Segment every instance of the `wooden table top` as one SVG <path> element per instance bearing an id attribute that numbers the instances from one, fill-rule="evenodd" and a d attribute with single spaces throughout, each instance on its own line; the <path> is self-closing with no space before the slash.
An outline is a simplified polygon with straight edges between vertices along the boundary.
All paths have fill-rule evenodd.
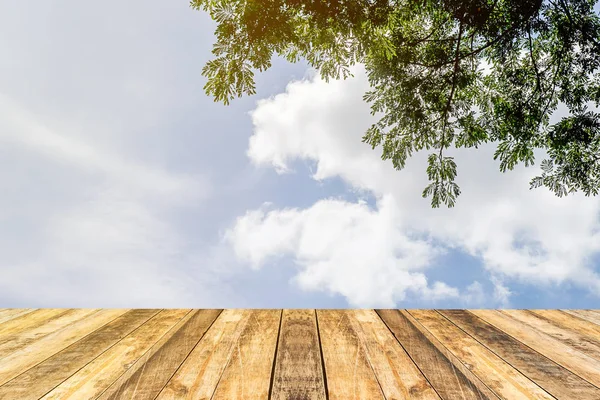
<path id="1" fill-rule="evenodd" d="M 283 400 L 340 399 L 600 399 L 600 310 L 363 310 L 137 309 L 0 309 L 0 399 L 272 399 Z"/>

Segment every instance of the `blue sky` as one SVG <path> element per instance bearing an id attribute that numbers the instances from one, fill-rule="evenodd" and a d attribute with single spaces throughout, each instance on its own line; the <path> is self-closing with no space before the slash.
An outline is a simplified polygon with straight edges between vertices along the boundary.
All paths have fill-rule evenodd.
<path id="1" fill-rule="evenodd" d="M 215 103 L 203 93 L 202 65 L 210 58 L 214 26 L 206 14 L 189 9 L 187 2 L 148 1 L 77 3 L 58 0 L 41 4 L 6 2 L 0 3 L 0 107 L 0 185 L 0 306 L 9 307 L 442 307 L 597 308 L 600 303 L 600 199 L 577 195 L 559 200 L 544 189 L 529 192 L 527 183 L 537 170 L 521 168 L 500 175 L 489 145 L 476 153 L 456 151 L 462 193 L 457 208 L 432 210 L 420 194 L 426 183 L 424 154 L 416 154 L 403 172 L 397 172 L 359 139 L 372 120 L 361 96 L 367 86 L 360 65 L 350 81 L 325 83 L 302 63 L 292 65 L 277 59 L 270 70 L 257 76 L 257 95 L 236 100 L 228 107 Z"/>

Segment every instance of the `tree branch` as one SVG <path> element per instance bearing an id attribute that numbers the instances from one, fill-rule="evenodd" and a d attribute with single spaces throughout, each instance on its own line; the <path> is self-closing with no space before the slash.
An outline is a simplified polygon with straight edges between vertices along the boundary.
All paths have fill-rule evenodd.
<path id="1" fill-rule="evenodd" d="M 540 74 L 537 65 L 536 61 L 533 54 L 533 45 L 531 35 L 531 26 L 529 23 L 528 26 L 529 52 L 536 77 L 536 89 L 537 91 L 541 91 L 541 83 Z"/>
<path id="2" fill-rule="evenodd" d="M 459 26 L 459 29 L 455 54 L 454 66 L 451 90 L 448 99 L 443 115 L 444 115 L 443 121 L 442 132 L 439 155 L 440 161 L 442 160 L 443 150 L 445 146 L 445 135 L 449 117 L 449 113 L 454 94 L 456 89 L 457 79 L 460 63 L 460 51 L 461 41 L 463 30 L 463 24 L 462 19 Z"/>
<path id="3" fill-rule="evenodd" d="M 473 50 L 468 53 L 461 56 L 459 55 L 461 59 L 471 57 L 476 55 L 490 47 L 496 44 L 501 40 L 508 34 L 515 30 L 522 21 L 516 21 L 513 25 L 500 35 L 489 41 L 477 49 Z M 410 64 L 416 65 L 428 68 L 438 69 L 447 65 L 453 64 L 455 60 L 449 60 L 451 61 L 446 61 L 436 64 L 427 64 L 412 62 Z M 462 27 L 459 27 L 459 33 L 462 34 Z M 472 34 L 475 35 L 476 31 Z M 462 20 L 460 24 L 462 25 Z"/>
<path id="4" fill-rule="evenodd" d="M 595 46 L 598 51 L 600 51 L 600 43 L 597 39 L 592 36 L 588 35 L 586 31 L 582 29 L 581 32 L 582 36 L 587 39 Z M 567 16 L 568 17 L 569 21 L 574 28 L 575 24 L 575 23 L 568 7 L 564 0 L 559 0 L 560 2 L 561 7 Z M 554 5 L 555 7 L 559 7 L 554 2 L 550 1 L 550 3 Z"/>

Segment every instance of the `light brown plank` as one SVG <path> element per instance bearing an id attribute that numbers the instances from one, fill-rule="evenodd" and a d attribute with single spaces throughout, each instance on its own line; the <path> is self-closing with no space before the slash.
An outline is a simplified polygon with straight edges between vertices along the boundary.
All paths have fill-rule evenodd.
<path id="1" fill-rule="evenodd" d="M 77 320 L 70 324 L 62 327 L 54 332 L 19 349 L 3 358 L 0 364 L 0 386 L 37 364 L 93 332 L 97 329 L 113 320 L 126 312 L 128 310 L 120 310 L 108 309 L 94 312 L 81 319 Z"/>
<path id="2" fill-rule="evenodd" d="M 533 349 L 549 358 L 598 387 L 600 384 L 600 361 L 594 359 L 587 355 L 575 350 L 571 347 L 560 341 L 546 334 L 537 331 L 506 314 L 501 313 L 495 310 L 469 310 L 474 314 L 491 324 L 502 330 Z"/>
<path id="3" fill-rule="evenodd" d="M 211 400 L 268 400 L 275 352 L 281 317 L 281 310 L 253 310 L 245 329 L 236 344 L 231 358 L 218 384 L 216 391 Z"/>
<path id="4" fill-rule="evenodd" d="M 32 312 L 15 318 L 0 325 L 0 346 L 7 342 L 15 340 L 15 336 L 27 331 L 35 329 L 60 317 L 66 313 L 73 312 L 73 310 L 63 309 L 38 309 Z"/>
<path id="5" fill-rule="evenodd" d="M 439 312 L 513 366 L 548 392 L 557 398 L 600 399 L 600 390 L 586 381 L 515 339 L 497 328 L 465 310 L 440 310 Z"/>
<path id="6" fill-rule="evenodd" d="M 600 315 L 597 311 L 593 310 L 570 310 L 564 309 L 566 310 L 560 310 L 575 316 L 586 320 L 597 325 L 600 325 Z"/>
<path id="7" fill-rule="evenodd" d="M 442 344 L 456 355 L 459 359 L 493 391 L 500 397 L 506 399 L 553 399 L 550 395 L 502 359 L 453 324 L 434 310 L 409 310 L 409 313 L 437 338 Z"/>
<path id="8" fill-rule="evenodd" d="M 94 399 L 104 391 L 156 342 L 191 310 L 163 310 L 85 366 L 43 397 L 44 400 L 70 399 Z"/>
<path id="9" fill-rule="evenodd" d="M 349 321 L 366 351 L 367 357 L 386 399 L 441 399 L 393 335 L 374 310 L 348 310 Z"/>
<path id="10" fill-rule="evenodd" d="M 466 400 L 485 399 L 494 399 L 498 398 L 483 382 L 461 363 L 455 355 L 449 351 L 428 331 L 405 310 L 376 310 L 379 315 L 428 380 L 443 399 L 462 399 Z"/>
<path id="11" fill-rule="evenodd" d="M 0 310 L 0 324 L 4 324 L 9 321 L 18 317 L 23 316 L 32 312 L 36 310 L 34 309 L 4 309 Z"/>
<path id="12" fill-rule="evenodd" d="M 29 345 L 55 332 L 60 329 L 84 318 L 98 311 L 90 309 L 72 309 L 49 319 L 40 322 L 38 326 L 23 330 L 17 334 L 9 336 L 0 344 L 0 359 L 5 357 L 12 353 Z"/>
<path id="13" fill-rule="evenodd" d="M 97 400 L 117 400 L 121 399 L 138 400 L 153 399 L 157 396 L 218 316 L 222 310 L 203 309 L 205 310 L 194 310 L 188 314 L 180 321 L 166 334 L 128 370 L 120 377 L 100 396 Z"/>
<path id="14" fill-rule="evenodd" d="M 559 310 L 529 310 L 533 313 L 565 329 L 572 330 L 586 336 L 598 344 L 600 344 L 600 326 L 586 320 L 564 312 Z"/>
<path id="15" fill-rule="evenodd" d="M 554 338 L 591 357 L 600 360 L 600 346 L 594 340 L 590 340 L 587 336 L 580 334 L 573 330 L 563 328 L 551 322 L 546 320 L 541 317 L 526 310 L 501 310 L 500 312 L 504 313 L 542 333 Z"/>
<path id="16" fill-rule="evenodd" d="M 75 343 L 54 355 L 15 378 L 0 387 L 0 399 L 17 399 L 24 400 L 40 398 L 80 369 L 122 338 L 141 325 L 158 312 L 158 310 L 133 310 L 126 313 Z"/>
<path id="17" fill-rule="evenodd" d="M 315 310 L 283 310 L 273 380 L 272 394 L 271 399 L 276 400 L 300 399 L 313 400 L 326 400 L 324 379 Z"/>
<path id="18" fill-rule="evenodd" d="M 343 310 L 317 310 L 317 316 L 327 382 L 329 400 L 385 399 L 374 372 L 369 362 L 366 350 L 358 335 L 355 331 L 350 320 L 351 311 Z"/>
<path id="19" fill-rule="evenodd" d="M 243 310 L 229 309 L 223 311 L 175 374 L 160 393 L 157 399 L 210 399 L 214 392 L 218 382 L 231 356 L 234 346 L 245 327 L 252 312 L 251 310 Z"/>
<path id="20" fill-rule="evenodd" d="M 8 316 L 10 319 L 10 315 L 11 315 L 27 309 L 18 309 L 4 308 L 0 308 L 0 321 L 2 321 L 5 316 Z"/>

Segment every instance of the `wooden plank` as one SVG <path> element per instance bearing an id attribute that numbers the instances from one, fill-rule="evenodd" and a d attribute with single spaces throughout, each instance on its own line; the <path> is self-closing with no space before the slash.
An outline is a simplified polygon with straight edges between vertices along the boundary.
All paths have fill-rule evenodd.
<path id="1" fill-rule="evenodd" d="M 314 310 L 291 310 L 287 309 L 283 311 L 273 378 L 273 383 L 271 399 L 276 400 L 301 399 L 312 400 L 326 400 L 324 376 L 319 341 L 319 335 L 317 327 L 316 314 Z"/>
<path id="2" fill-rule="evenodd" d="M 374 310 L 347 310 L 348 318 L 353 328 L 365 349 L 369 363 L 374 371 L 382 391 L 387 399 L 441 399 L 433 388 Z"/>
<path id="3" fill-rule="evenodd" d="M 256 310 L 253 311 L 245 328 L 235 346 L 235 350 L 218 384 L 216 391 L 210 400 L 268 400 L 270 384 L 281 317 L 281 310 Z"/>
<path id="4" fill-rule="evenodd" d="M 593 358 L 600 360 L 600 345 L 586 336 L 582 335 L 575 331 L 569 329 L 565 329 L 549 321 L 545 320 L 541 317 L 526 310 L 501 310 L 500 312 L 510 315 L 513 318 L 531 327 L 541 333 L 548 335 Z"/>
<path id="5" fill-rule="evenodd" d="M 524 398 L 529 399 L 553 399 L 550 395 L 506 362 L 449 321 L 440 314 L 434 310 L 409 310 L 409 313 L 437 338 L 440 342 L 457 356 L 464 364 L 501 398 L 510 399 Z"/>
<path id="6" fill-rule="evenodd" d="M 188 309 L 163 310 L 149 320 L 73 375 L 43 397 L 44 400 L 70 399 L 94 399 L 106 389 L 167 332 L 191 310 Z"/>
<path id="7" fill-rule="evenodd" d="M 469 310 L 474 314 L 505 332 L 533 349 L 549 358 L 598 387 L 600 384 L 600 360 L 596 360 L 591 357 L 576 350 L 562 342 L 548 335 L 537 331 L 506 314 L 501 313 L 495 310 Z"/>
<path id="8" fill-rule="evenodd" d="M 4 308 L 0 308 L 0 320 L 1 322 L 3 318 L 8 315 L 10 318 L 10 315 L 16 312 L 18 312 L 27 309 L 18 309 Z"/>
<path id="9" fill-rule="evenodd" d="M 600 390 L 586 381 L 515 339 L 497 328 L 465 310 L 440 310 L 439 312 L 521 372 L 545 390 L 557 398 L 600 399 Z"/>
<path id="10" fill-rule="evenodd" d="M 131 310 L 75 343 L 18 376 L 0 387 L 0 399 L 18 399 L 22 400 L 37 399 L 43 396 L 121 339 L 156 314 L 159 310 Z"/>
<path id="11" fill-rule="evenodd" d="M 31 312 L 8 321 L 0 325 L 0 345 L 1 345 L 9 341 L 15 340 L 15 336 L 23 332 L 37 328 L 55 319 L 60 317 L 66 313 L 72 312 L 74 310 L 62 309 L 38 309 Z"/>
<path id="12" fill-rule="evenodd" d="M 428 331 L 405 310 L 376 310 L 379 315 L 428 380 L 443 399 L 462 399 L 466 400 L 485 399 L 494 399 L 498 398 L 483 382 L 461 363 L 455 355 L 449 351 Z"/>
<path id="13" fill-rule="evenodd" d="M 14 352 L 27 346 L 47 336 L 52 334 L 58 330 L 75 322 L 81 320 L 98 311 L 90 309 L 72 309 L 48 319 L 42 321 L 36 326 L 23 330 L 17 334 L 6 337 L 4 341 L 0 343 L 0 358 L 3 358 Z"/>
<path id="14" fill-rule="evenodd" d="M 332 400 L 385 399 L 374 372 L 369 362 L 366 350 L 350 321 L 350 312 L 345 310 L 317 310 L 318 325 L 327 380 L 328 398 Z"/>
<path id="15" fill-rule="evenodd" d="M 600 325 L 600 314 L 599 314 L 594 310 L 569 310 L 565 309 L 560 311 L 573 315 L 579 318 L 584 319 L 595 324 Z"/>
<path id="16" fill-rule="evenodd" d="M 5 324 L 6 322 L 18 317 L 23 316 L 32 312 L 36 310 L 34 309 L 4 309 L 0 310 L 0 324 Z"/>
<path id="17" fill-rule="evenodd" d="M 221 312 L 221 310 L 202 309 L 204 310 L 194 310 L 188 314 L 180 321 L 128 370 L 120 377 L 100 396 L 97 400 L 113 400 L 124 399 L 135 400 L 154 399 L 160 392 L 193 349 Z"/>
<path id="18" fill-rule="evenodd" d="M 93 332 L 97 329 L 113 320 L 126 312 L 126 310 L 107 309 L 97 311 L 90 314 L 83 318 L 61 328 L 52 333 L 21 348 L 3 358 L 0 364 L 0 386 L 37 364 Z"/>
<path id="19" fill-rule="evenodd" d="M 20 308 L 0 308 L 0 321 L 3 321 L 7 319 L 10 319 L 12 315 L 17 314 L 24 311 L 30 309 Z"/>
<path id="20" fill-rule="evenodd" d="M 591 340 L 600 345 L 600 326 L 586 320 L 564 312 L 560 310 L 529 310 L 533 313 L 563 328 L 575 331 L 583 335 L 585 335 Z"/>
<path id="21" fill-rule="evenodd" d="M 214 392 L 218 382 L 231 356 L 232 351 L 252 312 L 251 310 L 228 309 L 222 312 L 182 365 L 160 393 L 157 399 L 210 399 Z"/>

